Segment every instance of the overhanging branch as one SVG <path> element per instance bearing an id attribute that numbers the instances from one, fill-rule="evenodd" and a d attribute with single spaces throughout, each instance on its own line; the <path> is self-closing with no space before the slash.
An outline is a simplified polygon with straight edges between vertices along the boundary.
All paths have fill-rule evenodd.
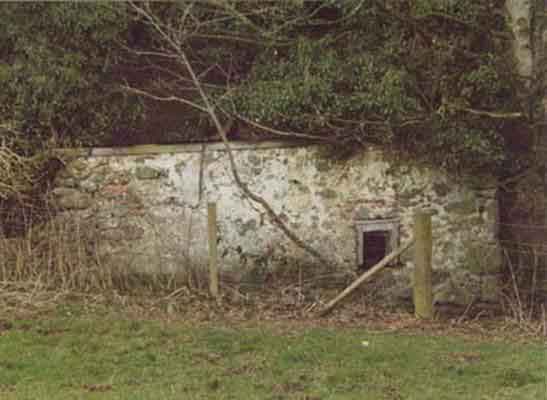
<path id="1" fill-rule="evenodd" d="M 495 119 L 519 119 L 524 117 L 523 113 L 517 112 L 510 112 L 506 113 L 489 111 L 483 110 L 478 110 L 470 108 L 457 108 L 457 109 L 474 115 L 483 116 Z"/>
<path id="2" fill-rule="evenodd" d="M 157 31 L 161 38 L 166 41 L 176 55 L 178 60 L 187 71 L 191 79 L 203 102 L 204 106 L 200 106 L 189 100 L 178 98 L 180 102 L 194 107 L 206 113 L 213 122 L 218 133 L 226 149 L 228 156 L 232 175 L 236 184 L 246 197 L 252 201 L 259 204 L 266 212 L 271 222 L 281 230 L 293 243 L 324 264 L 328 264 L 328 260 L 312 247 L 294 233 L 277 214 L 265 199 L 252 191 L 244 181 L 240 177 L 230 143 L 227 137 L 227 133 L 225 129 L 222 125 L 213 105 L 208 96 L 205 92 L 200 81 L 184 51 L 179 45 L 177 40 L 171 37 L 170 32 L 166 31 L 148 11 L 132 3 L 131 4 L 138 13 L 145 17 L 153 28 Z M 147 96 L 145 91 L 129 87 L 134 92 Z M 173 96 L 169 96 L 159 101 L 176 101 Z"/>
<path id="3" fill-rule="evenodd" d="M 128 92 L 132 93 L 152 99 L 157 101 L 166 102 L 176 102 L 188 105 L 201 111 L 206 113 L 208 112 L 206 108 L 201 106 L 196 103 L 177 96 L 158 96 L 143 90 L 132 87 L 128 85 L 122 85 L 121 88 Z"/>
<path id="4" fill-rule="evenodd" d="M 239 114 L 235 114 L 236 117 L 241 120 L 254 127 L 279 136 L 304 139 L 316 141 L 333 142 L 332 140 L 326 137 L 311 135 L 303 133 L 291 131 L 284 131 L 272 128 L 261 124 L 245 117 Z"/>

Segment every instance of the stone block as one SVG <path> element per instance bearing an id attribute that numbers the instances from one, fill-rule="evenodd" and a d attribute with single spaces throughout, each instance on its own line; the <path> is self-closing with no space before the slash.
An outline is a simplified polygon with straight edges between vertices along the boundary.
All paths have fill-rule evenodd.
<path id="1" fill-rule="evenodd" d="M 80 159 L 75 160 L 70 162 L 59 172 L 58 176 L 63 179 L 64 178 L 69 178 L 84 179 L 90 176 L 91 172 L 87 164 L 84 160 Z"/>
<path id="2" fill-rule="evenodd" d="M 362 206 L 359 206 L 355 212 L 354 217 L 354 218 L 359 220 L 363 220 L 371 218 L 370 217 L 370 213 L 366 207 Z"/>
<path id="3" fill-rule="evenodd" d="M 453 213 L 459 215 L 466 215 L 474 213 L 476 211 L 476 207 L 475 202 L 471 199 L 464 199 L 462 200 L 453 201 L 447 204 L 445 208 L 448 213 Z"/>
<path id="4" fill-rule="evenodd" d="M 105 184 L 116 185 L 126 185 L 131 181 L 132 177 L 129 171 L 114 171 L 104 176 L 106 177 L 105 178 L 104 182 Z"/>
<path id="5" fill-rule="evenodd" d="M 81 210 L 86 209 L 91 206 L 93 202 L 92 197 L 88 194 L 75 189 L 69 188 L 65 188 L 61 187 L 53 189 L 53 194 L 55 198 L 57 205 L 63 209 L 68 210 Z"/>
<path id="6" fill-rule="evenodd" d="M 331 170 L 331 162 L 328 160 L 324 158 L 317 158 L 315 164 L 317 171 L 320 173 L 329 172 L 327 171 Z"/>
<path id="7" fill-rule="evenodd" d="M 138 166 L 135 171 L 135 175 L 138 179 L 143 180 L 158 179 L 161 177 L 166 175 L 166 171 L 148 166 Z"/>
<path id="8" fill-rule="evenodd" d="M 99 186 L 103 185 L 106 181 L 106 174 L 105 174 L 101 172 L 95 172 L 88 180 L 89 182 L 95 184 L 93 185 Z"/>
<path id="9" fill-rule="evenodd" d="M 93 193 L 97 191 L 99 187 L 99 185 L 93 180 L 84 180 L 79 183 L 79 187 L 84 191 L 89 193 Z"/>
<path id="10" fill-rule="evenodd" d="M 336 199 L 338 196 L 337 190 L 336 192 L 335 190 L 328 188 L 327 188 L 315 193 L 319 196 L 326 199 Z"/>
<path id="11" fill-rule="evenodd" d="M 77 188 L 79 185 L 78 180 L 73 177 L 69 177 L 57 176 L 54 183 L 56 187 Z"/>

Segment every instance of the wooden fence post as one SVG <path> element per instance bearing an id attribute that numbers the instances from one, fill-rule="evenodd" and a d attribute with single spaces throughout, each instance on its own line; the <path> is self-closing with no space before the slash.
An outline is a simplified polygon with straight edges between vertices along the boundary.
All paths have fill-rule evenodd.
<path id="1" fill-rule="evenodd" d="M 418 318 L 429 319 L 433 318 L 432 274 L 432 239 L 431 214 L 425 211 L 421 210 L 414 215 L 414 232 L 415 242 L 414 247 L 415 251 L 414 258 L 414 298 L 415 314 Z"/>
<path id="2" fill-rule="evenodd" d="M 214 298 L 218 300 L 219 292 L 219 283 L 217 246 L 217 210 L 216 203 L 208 203 L 208 237 L 209 259 L 209 285 L 210 293 Z"/>

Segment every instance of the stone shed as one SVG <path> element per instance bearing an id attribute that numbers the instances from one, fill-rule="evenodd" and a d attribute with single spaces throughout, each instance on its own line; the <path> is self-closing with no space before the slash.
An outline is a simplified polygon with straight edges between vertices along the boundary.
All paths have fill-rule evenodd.
<path id="1" fill-rule="evenodd" d="M 216 202 L 218 209 L 218 245 L 221 270 L 243 279 L 250 274 L 261 276 L 276 268 L 304 268 L 321 272 L 324 268 L 355 272 L 368 268 L 410 235 L 414 211 L 425 207 L 432 212 L 434 247 L 433 260 L 435 301 L 464 303 L 477 296 L 486 301 L 494 300 L 496 276 L 500 262 L 496 236 L 497 208 L 495 185 L 485 179 L 480 186 L 422 166 L 394 164 L 379 149 L 371 148 L 351 160 L 333 161 L 321 145 L 302 145 L 280 142 L 245 143 L 235 141 L 233 149 L 241 177 L 253 191 L 261 195 L 301 238 L 328 259 L 331 265 L 322 266 L 296 246 L 269 222 L 264 210 L 244 197 L 233 181 L 226 151 L 221 143 L 140 146 L 121 148 L 95 148 L 80 150 L 58 177 L 53 193 L 63 213 L 93 227 L 100 238 L 97 253 L 102 262 L 140 272 L 172 274 L 207 265 L 207 202 Z M 412 265 L 411 252 L 403 256 L 389 272 L 393 288 L 385 287 L 385 293 L 395 297 L 408 297 Z"/>

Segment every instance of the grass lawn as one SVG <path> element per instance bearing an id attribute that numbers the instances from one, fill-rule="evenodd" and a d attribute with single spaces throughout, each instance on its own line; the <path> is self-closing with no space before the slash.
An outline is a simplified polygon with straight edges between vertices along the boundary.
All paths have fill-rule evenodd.
<path id="1" fill-rule="evenodd" d="M 370 332 L 354 328 L 325 328 L 259 323 L 221 325 L 132 319 L 106 312 L 89 314 L 61 314 L 25 321 L 0 321 L 0 398 L 4 400 L 43 399 L 334 399 L 436 399 L 474 399 L 547 400 L 547 348 L 541 343 L 518 344 L 498 341 L 492 342 L 471 338 Z"/>

